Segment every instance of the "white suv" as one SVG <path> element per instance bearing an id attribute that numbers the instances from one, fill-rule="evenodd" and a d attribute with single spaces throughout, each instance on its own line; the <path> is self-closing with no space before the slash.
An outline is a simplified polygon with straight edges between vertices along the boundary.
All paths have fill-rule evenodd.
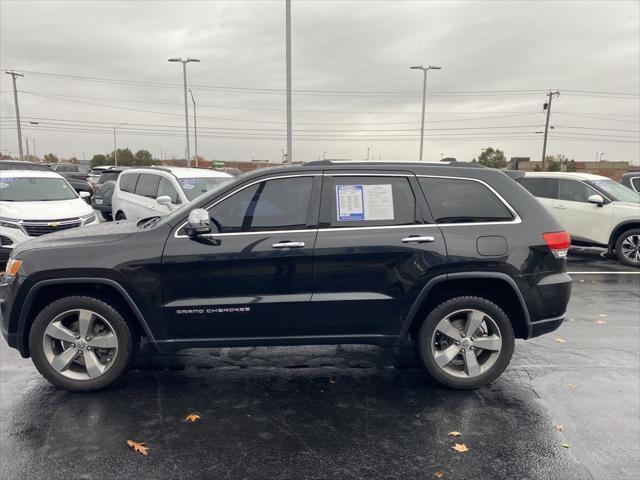
<path id="1" fill-rule="evenodd" d="M 195 168 L 167 167 L 147 167 L 127 170 L 121 173 L 115 186 L 112 198 L 112 215 L 115 220 L 122 220 L 127 219 L 134 220 L 167 215 L 180 204 L 188 203 L 198 196 L 217 188 L 229 182 L 233 177 L 227 173 Z"/>
<path id="2" fill-rule="evenodd" d="M 603 247 L 611 253 L 615 252 L 621 262 L 640 268 L 640 194 L 606 177 L 581 173 L 555 172 L 532 172 L 517 180 L 538 199 L 542 204 L 570 233 L 573 245 Z"/>
<path id="3" fill-rule="evenodd" d="M 88 196 L 87 192 L 76 193 L 63 176 L 51 171 L 29 170 L 0 170 L 0 266 L 4 265 L 14 247 L 20 243 L 31 238 L 58 231 L 81 226 L 98 223 L 94 212 L 84 199 Z"/>

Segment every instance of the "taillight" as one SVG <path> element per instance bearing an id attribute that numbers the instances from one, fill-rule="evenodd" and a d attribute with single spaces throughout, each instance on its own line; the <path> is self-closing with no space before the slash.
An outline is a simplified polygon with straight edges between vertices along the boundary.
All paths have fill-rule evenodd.
<path id="1" fill-rule="evenodd" d="M 566 231 L 561 231 L 559 232 L 551 232 L 543 233 L 542 237 L 550 250 L 553 254 L 555 258 L 565 258 L 569 249 L 571 245 L 571 239 L 569 233 Z"/>

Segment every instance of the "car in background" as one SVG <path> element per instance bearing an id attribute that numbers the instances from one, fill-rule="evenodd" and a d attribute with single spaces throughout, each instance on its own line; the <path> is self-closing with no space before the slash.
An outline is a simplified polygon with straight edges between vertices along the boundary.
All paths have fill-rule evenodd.
<path id="1" fill-rule="evenodd" d="M 86 194 L 78 194 L 64 177 L 54 172 L 43 170 L 9 170 L 3 169 L 0 173 L 0 266 L 4 265 L 13 249 L 23 241 L 46 234 L 90 224 L 98 223 L 94 211 L 83 200 Z"/>
<path id="2" fill-rule="evenodd" d="M 516 180 L 536 197 L 541 203 L 571 235 L 572 245 L 581 246 L 606 248 L 610 254 L 615 254 L 620 261 L 631 266 L 640 267 L 640 194 L 607 177 L 582 173 L 556 172 L 527 172 L 524 177 Z"/>
<path id="3" fill-rule="evenodd" d="M 631 189 L 636 192 L 640 192 L 640 171 L 638 172 L 633 172 L 625 173 L 622 178 L 620 182 L 623 185 Z"/>
<path id="4" fill-rule="evenodd" d="M 94 187 L 94 194 L 91 200 L 91 204 L 94 209 L 100 212 L 104 220 L 111 221 L 112 219 L 112 197 L 116 181 L 121 172 L 131 167 L 112 167 L 105 170 L 103 170 Z"/>
<path id="5" fill-rule="evenodd" d="M 0 160 L 0 171 L 9 170 L 29 170 L 48 171 L 52 171 L 48 164 L 41 164 L 33 162 L 28 161 L 12 160 Z"/>
<path id="6" fill-rule="evenodd" d="M 54 163 L 50 164 L 51 171 L 52 170 L 58 173 L 76 174 L 77 178 L 85 179 L 89 173 L 89 169 L 84 165 L 65 163 Z"/>
<path id="7" fill-rule="evenodd" d="M 112 168 L 118 168 L 111 166 L 96 166 L 91 169 L 87 176 L 87 181 L 95 188 L 102 173 Z"/>
<path id="8" fill-rule="evenodd" d="M 194 168 L 174 167 L 149 167 L 130 169 L 121 173 L 116 183 L 112 198 L 112 215 L 115 220 L 138 220 L 158 216 L 166 216 L 179 206 L 190 202 L 199 196 L 217 189 L 231 181 L 234 177 L 226 173 L 212 170 Z"/>

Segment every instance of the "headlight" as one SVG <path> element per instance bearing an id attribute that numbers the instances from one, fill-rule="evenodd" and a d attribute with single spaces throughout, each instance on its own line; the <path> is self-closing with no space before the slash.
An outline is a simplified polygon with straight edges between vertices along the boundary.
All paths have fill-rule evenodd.
<path id="1" fill-rule="evenodd" d="M 0 218 L 0 226 L 8 228 L 11 228 L 20 229 L 20 225 L 18 221 L 16 220 L 10 219 Z"/>
<path id="2" fill-rule="evenodd" d="M 5 272 L 4 273 L 5 277 L 9 277 L 11 278 L 15 277 L 18 273 L 22 264 L 22 261 L 11 258 L 7 261 Z"/>
<path id="3" fill-rule="evenodd" d="M 91 223 L 95 221 L 96 219 L 96 217 L 94 213 L 93 213 L 79 217 L 82 219 L 82 225 L 86 225 Z"/>

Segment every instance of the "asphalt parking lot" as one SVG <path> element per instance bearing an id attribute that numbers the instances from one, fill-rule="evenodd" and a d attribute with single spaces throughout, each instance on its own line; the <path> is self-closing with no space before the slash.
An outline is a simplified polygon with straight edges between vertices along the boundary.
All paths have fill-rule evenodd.
<path id="1" fill-rule="evenodd" d="M 436 471 L 445 478 L 592 479 L 637 479 L 640 472 L 640 273 L 589 251 L 576 251 L 570 258 L 568 271 L 573 272 L 574 288 L 567 320 L 558 332 L 528 341 L 518 341 L 510 367 L 494 384 L 476 391 L 451 391 L 430 381 L 415 362 L 410 344 L 396 352 L 368 346 L 359 346 L 190 350 L 171 356 L 142 354 L 129 374 L 112 389 L 90 394 L 74 394 L 52 388 L 27 361 L 0 341 L 0 478 L 74 478 L 101 479 L 124 478 L 341 478 L 436 478 Z M 147 457 L 136 454 L 125 444 L 128 439 L 146 443 L 151 450 Z M 186 423 L 183 418 L 192 412 L 202 416 L 198 423 Z M 462 454 L 451 449 L 455 442 L 463 443 L 470 449 Z M 462 432 L 462 437 L 448 437 L 450 431 Z"/>

